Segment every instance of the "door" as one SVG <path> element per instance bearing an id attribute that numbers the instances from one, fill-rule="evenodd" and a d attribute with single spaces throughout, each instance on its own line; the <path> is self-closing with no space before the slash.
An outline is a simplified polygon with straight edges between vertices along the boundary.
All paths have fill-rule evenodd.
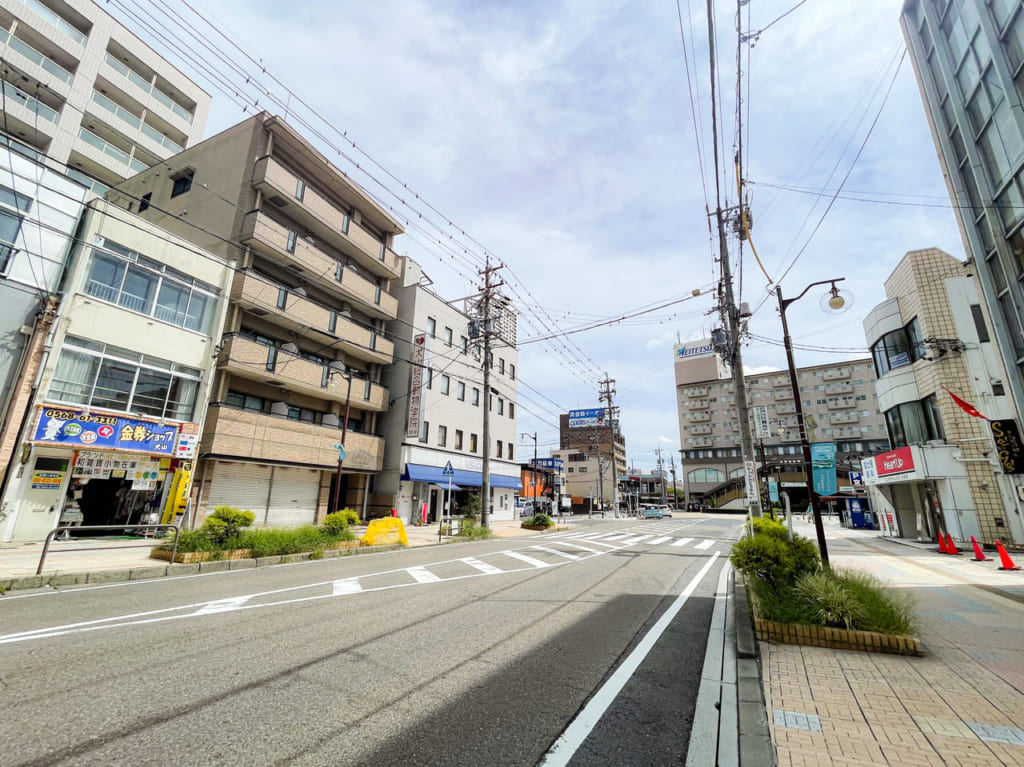
<path id="1" fill-rule="evenodd" d="M 273 469 L 271 492 L 266 525 L 278 527 L 292 527 L 315 523 L 321 471 L 316 470 L 282 467 L 278 466 Z"/>
<path id="2" fill-rule="evenodd" d="M 30 471 L 26 472 L 18 515 L 12 538 L 15 542 L 41 541 L 45 539 L 48 532 L 56 526 L 63 503 L 63 499 L 68 479 L 70 456 L 55 456 L 37 455 Z"/>
<path id="3" fill-rule="evenodd" d="M 218 462 L 214 470 L 207 502 L 206 515 L 211 514 L 217 506 L 228 506 L 244 511 L 252 511 L 255 517 L 254 524 L 259 525 L 265 524 L 266 520 L 267 502 L 270 489 L 270 467 L 257 464 L 248 464 L 229 462 Z"/>

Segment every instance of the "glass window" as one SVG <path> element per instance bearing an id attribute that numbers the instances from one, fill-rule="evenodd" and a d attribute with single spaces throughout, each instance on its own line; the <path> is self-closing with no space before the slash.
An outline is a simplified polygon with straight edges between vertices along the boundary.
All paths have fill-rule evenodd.
<path id="1" fill-rule="evenodd" d="M 468 341 L 467 337 L 463 336 L 460 339 L 460 346 L 461 350 L 464 354 L 468 352 Z"/>
<path id="2" fill-rule="evenodd" d="M 301 179 L 297 179 L 295 193 L 295 197 L 300 201 L 304 200 L 304 195 L 306 187 L 305 182 Z"/>
<path id="3" fill-rule="evenodd" d="M 0 208 L 0 271 L 5 270 L 15 250 L 15 245 L 24 218 L 20 214 L 28 211 L 31 201 L 26 197 L 4 187 L 0 187 L 0 205 L 5 206 Z M 13 210 L 7 210 L 8 205 Z"/>
<path id="4" fill-rule="evenodd" d="M 287 232 L 286 251 L 294 255 L 297 241 L 297 232 L 290 230 Z"/>
<path id="5" fill-rule="evenodd" d="M 194 171 L 190 171 L 181 175 L 174 179 L 171 194 L 172 198 L 188 192 L 191 188 L 192 183 L 194 176 Z"/>
<path id="6" fill-rule="evenodd" d="M 457 399 L 461 401 L 465 401 L 465 383 L 460 381 L 461 382 L 457 382 Z"/>
<path id="7" fill-rule="evenodd" d="M 515 416 L 515 404 L 511 402 L 509 404 L 509 418 L 514 420 Z"/>
<path id="8" fill-rule="evenodd" d="M 498 409 L 497 411 L 499 415 L 504 415 L 504 400 L 499 397 L 497 401 L 498 403 Z"/>
<path id="9" fill-rule="evenodd" d="M 429 424 L 426 420 L 421 420 L 420 423 L 418 437 L 418 442 L 425 444 L 429 441 Z"/>
<path id="10" fill-rule="evenodd" d="M 507 446 L 507 459 L 512 460 L 513 458 L 513 443 L 509 442 Z"/>
<path id="11" fill-rule="evenodd" d="M 450 391 L 450 377 L 447 375 L 442 375 L 441 380 L 441 394 L 448 395 Z"/>
<path id="12" fill-rule="evenodd" d="M 427 319 L 427 334 L 432 338 L 436 338 L 436 319 L 429 317 Z"/>
<path id="13" fill-rule="evenodd" d="M 480 394 L 480 390 L 475 387 L 472 390 L 472 406 L 479 406 Z"/>
<path id="14" fill-rule="evenodd" d="M 450 348 L 453 344 L 453 332 L 451 328 L 447 327 L 444 330 L 444 336 L 445 344 Z"/>
<path id="15" fill-rule="evenodd" d="M 443 425 L 438 425 L 438 438 L 437 445 L 445 448 L 447 441 L 447 427 Z"/>
<path id="16" fill-rule="evenodd" d="M 463 449 L 463 430 L 456 430 L 454 440 L 454 449 L 459 450 Z"/>
<path id="17" fill-rule="evenodd" d="M 496 440 L 496 457 L 501 459 L 503 450 L 503 444 L 502 440 Z"/>
<path id="18" fill-rule="evenodd" d="M 470 452 L 476 453 L 478 448 L 478 435 L 474 433 L 470 433 Z"/>
<path id="19" fill-rule="evenodd" d="M 990 342 L 990 338 L 984 318 L 981 306 L 977 304 L 970 304 L 971 312 L 979 342 L 984 343 Z"/>
<path id="20" fill-rule="evenodd" d="M 431 389 L 432 385 L 433 373 L 432 368 L 426 367 L 424 373 L 425 385 L 427 389 Z"/>
<path id="21" fill-rule="evenodd" d="M 923 406 L 928 438 L 931 440 L 940 440 L 945 441 L 945 434 L 942 424 L 942 420 L 938 405 L 936 394 L 933 393 L 923 400 Z"/>
<path id="22" fill-rule="evenodd" d="M 160 287 L 154 315 L 159 319 L 179 326 L 183 325 L 188 307 L 190 288 L 178 283 L 168 280 Z"/>
<path id="23" fill-rule="evenodd" d="M 503 358 L 499 358 L 499 372 L 504 375 L 505 369 L 505 361 Z"/>
<path id="24" fill-rule="evenodd" d="M 511 380 L 515 380 L 515 365 L 511 362 L 509 365 L 509 376 Z"/>

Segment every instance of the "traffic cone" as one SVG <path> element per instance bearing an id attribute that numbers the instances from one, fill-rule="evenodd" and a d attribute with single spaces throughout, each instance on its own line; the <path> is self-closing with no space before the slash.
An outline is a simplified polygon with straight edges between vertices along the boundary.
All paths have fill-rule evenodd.
<path id="1" fill-rule="evenodd" d="M 955 544 L 950 534 L 947 533 L 947 553 L 951 555 L 961 555 Z"/>
<path id="2" fill-rule="evenodd" d="M 975 555 L 973 561 L 991 561 L 991 558 L 986 557 L 980 546 L 973 535 L 970 538 Z"/>
<path id="3" fill-rule="evenodd" d="M 999 540 L 996 540 L 995 544 L 1000 557 L 1001 564 L 999 568 L 1001 570 L 1020 570 L 1021 567 L 1015 565 L 1003 546 Z"/>
<path id="4" fill-rule="evenodd" d="M 938 549 L 939 553 L 949 554 L 950 553 L 946 544 L 943 532 L 940 530 L 938 533 L 939 548 Z"/>

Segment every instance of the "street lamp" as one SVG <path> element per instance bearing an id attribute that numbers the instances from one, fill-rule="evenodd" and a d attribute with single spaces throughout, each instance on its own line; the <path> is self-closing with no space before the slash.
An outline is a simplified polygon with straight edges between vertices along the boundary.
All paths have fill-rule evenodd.
<path id="1" fill-rule="evenodd" d="M 331 383 L 331 388 L 334 388 L 333 379 L 336 376 L 341 376 L 347 379 L 348 384 L 346 394 L 344 418 L 342 425 L 341 443 L 335 446 L 339 452 L 335 485 L 335 506 L 339 507 L 340 503 L 341 475 L 346 454 L 344 445 L 347 434 L 347 426 L 349 418 L 350 408 L 350 399 L 353 375 L 351 371 L 333 371 L 330 373 Z M 335 511 L 341 510 L 336 508 Z"/>
<path id="2" fill-rule="evenodd" d="M 803 410 L 792 349 L 792 343 L 786 318 L 786 307 L 803 297 L 813 286 L 831 284 L 828 306 L 832 311 L 840 311 L 844 306 L 846 301 L 835 284 L 846 278 L 837 278 L 812 283 L 794 298 L 784 300 L 780 285 L 776 287 L 778 301 L 784 336 L 784 344 L 795 407 L 804 465 L 805 477 L 811 505 L 818 545 L 823 565 L 830 568 L 826 541 L 823 526 L 819 499 L 814 489 L 810 447 L 807 437 L 803 414 Z"/>

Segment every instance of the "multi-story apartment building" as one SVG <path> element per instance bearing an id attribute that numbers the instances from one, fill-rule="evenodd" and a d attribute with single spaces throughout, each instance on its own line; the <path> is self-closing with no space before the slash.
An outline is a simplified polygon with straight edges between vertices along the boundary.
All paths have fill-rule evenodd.
<path id="1" fill-rule="evenodd" d="M 965 541 L 971 536 L 990 542 L 998 539 L 1024 542 L 1024 523 L 1018 490 L 1024 486 L 1018 475 L 1003 474 L 993 434 L 1013 420 L 1014 407 L 1007 394 L 1007 373 L 993 339 L 992 327 L 972 277 L 973 270 L 939 249 L 909 251 L 885 282 L 886 300 L 871 310 L 863 324 L 878 376 L 875 384 L 879 407 L 885 417 L 893 450 L 865 460 L 863 473 L 885 534 L 933 541 L 939 529 Z M 949 395 L 949 391 L 975 406 L 989 421 L 968 415 Z"/>
<path id="2" fill-rule="evenodd" d="M 233 274 L 229 264 L 105 201 L 95 200 L 88 206 L 63 287 L 64 296 L 40 372 L 38 390 L 21 430 L 18 471 L 11 470 L 2 501 L 11 513 L 0 540 L 41 541 L 63 516 L 86 525 L 137 524 L 144 516 L 174 518 L 186 508 L 171 486 L 184 494 L 212 380 L 214 348 L 227 307 L 227 293 Z"/>
<path id="3" fill-rule="evenodd" d="M 710 348 L 692 360 L 677 360 L 677 385 L 677 403 L 680 433 L 683 485 L 687 502 L 739 508 L 745 504 L 744 468 L 734 387 L 730 377 L 698 381 L 680 375 L 679 368 L 688 364 L 707 365 Z M 799 368 L 797 374 L 808 441 L 813 442 L 834 442 L 837 447 L 837 467 L 841 478 L 840 488 L 853 489 L 848 480 L 849 472 L 859 470 L 861 456 L 884 452 L 889 446 L 884 419 L 879 412 L 874 388 L 875 376 L 870 358 Z M 761 440 L 755 437 L 756 463 L 790 493 L 795 509 L 807 500 L 798 421 L 789 374 L 781 371 L 744 377 L 752 421 L 756 412 L 763 413 L 770 434 Z"/>
<path id="4" fill-rule="evenodd" d="M 0 146 L 0 334 L 5 340 L 0 352 L 0 482 L 4 478 L 33 393 L 37 372 L 45 354 L 45 344 L 58 308 L 57 293 L 81 214 L 86 191 L 63 174 L 38 164 L 29 148 L 10 139 L 9 148 Z"/>
<path id="5" fill-rule="evenodd" d="M 200 138 L 211 101 L 208 94 L 90 0 L 0 0 L 0 72 L 4 117 L 3 132 L 47 155 L 47 162 L 102 195 L 110 185 L 160 163 Z"/>
<path id="6" fill-rule="evenodd" d="M 398 301 L 389 288 L 400 275 L 401 263 L 391 245 L 402 228 L 387 212 L 279 117 L 261 113 L 193 146 L 175 157 L 118 185 L 111 199 L 223 258 L 238 260 L 224 336 L 217 347 L 218 365 L 198 463 L 198 517 L 221 503 L 254 511 L 257 523 L 284 525 L 312 522 L 328 511 L 347 506 L 364 514 L 369 510 L 372 477 L 383 467 L 384 447 L 379 416 L 388 409 L 391 395 L 381 383 L 381 371 L 393 361 L 394 347 L 384 324 L 398 315 Z"/>
<path id="7" fill-rule="evenodd" d="M 566 458 L 567 483 L 571 486 L 563 492 L 579 498 L 590 493 L 584 491 L 584 485 L 600 476 L 599 488 L 595 490 L 595 497 L 601 496 L 600 490 L 603 486 L 603 500 L 610 504 L 616 504 L 618 483 L 625 477 L 627 470 L 625 437 L 621 432 L 617 413 L 608 414 L 607 409 L 596 408 L 603 413 L 603 422 L 594 426 L 589 419 L 581 422 L 588 425 L 576 425 L 568 413 L 559 415 L 559 457 L 574 456 L 571 460 Z M 591 455 L 594 461 L 592 466 L 582 458 L 583 454 Z M 579 476 L 582 472 L 590 475 L 585 483 Z"/>
<path id="8" fill-rule="evenodd" d="M 478 339 L 473 338 L 467 306 L 456 306 L 434 293 L 426 283 L 419 264 L 403 257 L 397 317 L 388 324 L 395 343 L 394 364 L 383 374 L 394 403 L 387 416 L 384 471 L 378 476 L 375 489 L 381 503 L 388 503 L 406 523 L 433 522 L 444 513 L 448 486 L 453 486 L 452 502 L 456 511 L 466 508 L 471 493 L 478 492 L 482 483 L 483 407 L 490 407 L 489 479 L 491 511 L 494 519 L 513 519 L 515 514 L 515 496 L 521 487 L 521 472 L 516 453 L 517 350 L 497 337 L 491 347 L 490 394 L 483 391 L 482 352 Z M 515 315 L 507 311 L 501 322 L 514 339 Z M 452 468 L 451 484 L 443 472 L 449 463 Z"/>
<path id="9" fill-rule="evenodd" d="M 603 452 L 582 447 L 551 451 L 551 457 L 562 462 L 564 474 L 564 485 L 561 493 L 572 497 L 572 510 L 575 514 L 601 510 L 603 505 L 610 510 L 614 510 L 613 499 L 617 498 L 617 477 L 627 478 L 623 473 L 617 475 L 613 463 L 609 459 L 607 449 Z M 617 499 L 624 509 L 627 502 L 624 496 Z"/>
<path id="10" fill-rule="evenodd" d="M 1017 0 L 906 0 L 900 19 L 957 220 L 985 303 L 993 319 L 992 334 L 1011 371 L 1005 386 L 1019 414 L 1024 413 L 1024 105 L 1024 6 Z"/>

